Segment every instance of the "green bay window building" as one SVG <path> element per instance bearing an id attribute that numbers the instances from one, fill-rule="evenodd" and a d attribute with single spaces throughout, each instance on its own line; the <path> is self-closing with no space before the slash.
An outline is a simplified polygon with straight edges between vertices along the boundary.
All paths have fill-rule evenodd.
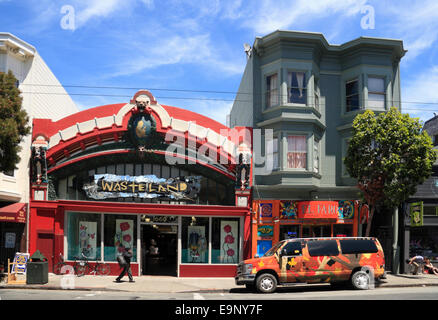
<path id="1" fill-rule="evenodd" d="M 352 132 L 352 123 L 356 115 L 370 109 L 376 113 L 385 112 L 395 105 L 400 111 L 400 72 L 399 63 L 405 52 L 402 41 L 397 40 L 361 37 L 340 45 L 329 44 L 322 34 L 278 30 L 262 37 L 257 37 L 248 53 L 247 64 L 229 118 L 229 126 L 248 126 L 254 128 L 254 149 L 256 158 L 258 142 L 260 158 L 270 156 L 264 161 L 255 159 L 253 179 L 253 203 L 252 255 L 261 254 L 274 243 L 288 237 L 331 236 L 352 236 L 361 234 L 366 209 L 359 204 L 360 194 L 355 182 L 347 173 L 343 162 Z M 325 207 L 332 211 L 333 205 L 338 214 L 325 215 Z M 315 208 L 310 216 L 307 208 Z M 256 140 L 259 129 L 261 141 Z M 273 230 L 264 235 L 263 230 Z"/>

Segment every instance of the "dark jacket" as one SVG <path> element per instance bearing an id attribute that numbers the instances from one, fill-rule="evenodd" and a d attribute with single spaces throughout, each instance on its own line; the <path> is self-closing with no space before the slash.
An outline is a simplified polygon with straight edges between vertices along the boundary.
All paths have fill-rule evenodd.
<path id="1" fill-rule="evenodd" d="M 128 265 L 129 264 L 130 264 L 131 259 L 133 255 L 131 252 L 132 251 L 125 250 L 123 253 L 123 255 Z"/>

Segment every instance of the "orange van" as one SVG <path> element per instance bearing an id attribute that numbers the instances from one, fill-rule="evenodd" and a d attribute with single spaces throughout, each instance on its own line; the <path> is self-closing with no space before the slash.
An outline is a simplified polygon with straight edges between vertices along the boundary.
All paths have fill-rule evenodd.
<path id="1" fill-rule="evenodd" d="M 357 289 L 368 289 L 372 287 L 374 280 L 383 277 L 385 272 L 385 266 L 384 253 L 380 243 L 376 238 L 368 237 L 344 237 L 340 238 L 303 238 L 280 241 L 265 253 L 263 257 L 244 260 L 238 266 L 235 281 L 237 285 L 245 285 L 262 293 L 270 293 L 275 291 L 278 285 L 290 283 L 317 283 L 350 284 Z"/>

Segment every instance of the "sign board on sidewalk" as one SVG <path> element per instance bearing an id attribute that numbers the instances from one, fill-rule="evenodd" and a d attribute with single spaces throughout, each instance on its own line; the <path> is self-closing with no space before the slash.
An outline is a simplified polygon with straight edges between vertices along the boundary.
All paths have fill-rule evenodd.
<path id="1" fill-rule="evenodd" d="M 26 273 L 26 270 L 27 262 L 29 258 L 29 253 L 21 253 L 17 252 L 15 255 L 13 262 L 14 262 L 13 266 L 12 267 L 11 273 L 24 274 Z"/>

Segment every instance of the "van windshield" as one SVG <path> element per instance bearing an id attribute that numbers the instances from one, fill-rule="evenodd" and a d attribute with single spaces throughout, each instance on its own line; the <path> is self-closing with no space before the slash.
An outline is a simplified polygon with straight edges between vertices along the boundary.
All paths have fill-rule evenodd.
<path id="1" fill-rule="evenodd" d="M 263 256 L 264 257 L 268 257 L 273 255 L 278 249 L 280 247 L 283 245 L 284 241 L 280 241 L 282 242 L 279 242 L 266 252 Z"/>

